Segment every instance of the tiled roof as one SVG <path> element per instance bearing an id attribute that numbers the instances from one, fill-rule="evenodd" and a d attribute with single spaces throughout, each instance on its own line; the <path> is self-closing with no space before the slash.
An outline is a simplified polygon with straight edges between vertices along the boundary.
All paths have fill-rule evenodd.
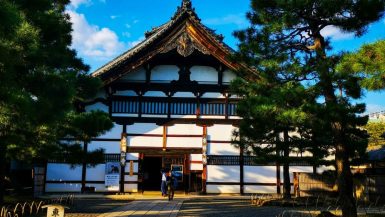
<path id="1" fill-rule="evenodd" d="M 188 20 L 189 21 L 205 32 L 205 35 L 217 43 L 218 46 L 229 54 L 233 52 L 232 48 L 223 43 L 223 36 L 215 33 L 215 31 L 203 25 L 195 12 L 195 10 L 192 6 L 190 0 L 182 0 L 182 6 L 178 7 L 176 12 L 173 16 L 170 21 L 145 33 L 146 38 L 141 42 L 129 50 L 114 59 L 98 69 L 92 73 L 92 76 L 101 76 L 111 70 L 124 64 L 137 54 L 148 47 L 157 40 L 167 35 L 163 34 L 174 27 L 178 23 L 184 20 Z"/>

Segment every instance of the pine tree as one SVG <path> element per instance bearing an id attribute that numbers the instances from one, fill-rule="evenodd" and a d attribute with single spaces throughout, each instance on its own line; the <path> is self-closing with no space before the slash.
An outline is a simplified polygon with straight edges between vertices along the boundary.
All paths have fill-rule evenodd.
<path id="1" fill-rule="evenodd" d="M 58 140 L 65 136 L 78 135 L 80 128 L 76 124 L 76 120 L 83 118 L 88 120 L 87 125 L 99 127 L 92 127 L 93 132 L 88 131 L 82 133 L 82 138 L 98 135 L 111 128 L 112 124 L 107 114 L 96 112 L 88 115 L 80 114 L 76 105 L 80 105 L 82 100 L 93 98 L 101 84 L 100 80 L 87 75 L 89 67 L 83 64 L 80 59 L 76 57 L 76 52 L 70 49 L 71 39 L 71 24 L 68 16 L 64 11 L 68 0 L 53 1 L 47 0 L 17 0 L 13 1 L 7 0 L 1 0 L 0 6 L 0 133 L 0 204 L 3 202 L 5 166 L 10 159 L 19 159 L 25 161 L 51 158 L 64 149 Z M 82 150 L 80 146 L 73 146 L 72 150 Z"/>
<path id="2" fill-rule="evenodd" d="M 346 32 L 354 32 L 358 37 L 364 33 L 368 24 L 381 18 L 384 8 L 384 0 L 346 0 L 342 1 L 326 0 L 321 1 L 313 0 L 288 1 L 278 0 L 267 1 L 261 0 L 252 0 L 252 8 L 247 16 L 251 23 L 251 27 L 243 31 L 236 33 L 241 42 L 237 59 L 257 68 L 260 62 L 261 54 L 268 53 L 272 50 L 277 54 L 287 56 L 283 60 L 297 69 L 304 85 L 309 92 L 315 95 L 317 102 L 314 106 L 308 106 L 316 118 L 321 119 L 322 126 L 331 136 L 330 140 L 335 150 L 337 181 L 343 216 L 353 217 L 357 215 L 353 193 L 353 183 L 350 168 L 350 159 L 364 152 L 366 148 L 367 136 L 364 130 L 357 128 L 366 124 L 368 118 L 360 115 L 365 109 L 365 105 L 352 103 L 352 99 L 357 99 L 361 97 L 361 89 L 359 76 L 342 71 L 336 71 L 336 66 L 342 56 L 327 53 L 331 48 L 329 40 L 322 35 L 322 31 L 325 27 L 332 26 Z M 259 49 L 261 43 L 268 44 L 269 49 Z M 297 81 L 296 75 L 290 79 Z"/>

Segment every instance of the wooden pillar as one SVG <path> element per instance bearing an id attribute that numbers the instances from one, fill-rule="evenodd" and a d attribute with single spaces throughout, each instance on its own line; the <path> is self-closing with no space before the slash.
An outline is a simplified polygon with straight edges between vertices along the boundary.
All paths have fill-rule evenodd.
<path id="1" fill-rule="evenodd" d="M 121 135 L 120 152 L 121 150 L 121 165 L 120 182 L 120 193 L 124 193 L 125 174 L 125 172 L 126 157 L 127 147 L 127 129 L 126 125 L 123 125 L 123 131 Z"/>
<path id="2" fill-rule="evenodd" d="M 280 165 L 277 161 L 276 163 L 276 180 L 277 194 L 281 194 L 281 190 L 280 185 L 281 185 L 280 172 Z"/>
<path id="3" fill-rule="evenodd" d="M 86 170 L 87 166 L 86 157 L 84 157 L 82 161 L 82 172 L 81 189 L 81 193 L 84 193 L 86 185 Z M 87 155 L 88 149 L 88 144 L 89 143 L 85 142 L 83 144 L 83 151 L 84 155 Z"/>
<path id="4" fill-rule="evenodd" d="M 239 160 L 240 170 L 240 194 L 244 194 L 244 148 L 242 144 L 240 147 L 240 156 Z"/>
<path id="5" fill-rule="evenodd" d="M 167 150 L 167 126 L 163 126 L 163 139 L 162 146 L 162 150 L 165 151 Z"/>
<path id="6" fill-rule="evenodd" d="M 207 126 L 205 125 L 203 125 L 202 146 L 202 150 L 203 154 L 202 158 L 203 162 L 202 181 L 202 193 L 206 194 L 206 189 L 207 171 Z"/>

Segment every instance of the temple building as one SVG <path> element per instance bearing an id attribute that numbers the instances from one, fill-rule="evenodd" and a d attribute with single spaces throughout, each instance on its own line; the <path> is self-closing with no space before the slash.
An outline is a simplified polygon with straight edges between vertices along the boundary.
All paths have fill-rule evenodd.
<path id="1" fill-rule="evenodd" d="M 229 61 L 228 56 L 234 51 L 223 42 L 223 37 L 201 23 L 189 0 L 184 0 L 170 21 L 145 33 L 145 38 L 142 42 L 95 71 L 92 75 L 102 79 L 104 86 L 97 98 L 87 103 L 84 107 L 86 111 L 101 110 L 108 113 L 114 122 L 114 126 L 112 130 L 84 145 L 85 149 L 89 151 L 101 148 L 105 149 L 105 163 L 92 167 L 85 164 L 73 167 L 68 164 L 57 162 L 49 162 L 46 169 L 45 184 L 45 192 L 78 192 L 90 190 L 98 192 L 141 192 L 160 190 L 161 177 L 160 172 L 162 168 L 169 168 L 178 173 L 179 189 L 188 192 L 219 193 L 276 193 L 282 191 L 282 166 L 275 164 L 258 165 L 253 160 L 253 156 L 247 156 L 244 151 L 232 144 L 233 130 L 237 128 L 240 119 L 236 114 L 238 98 L 229 92 L 229 84 L 236 76 L 235 72 L 243 65 Z M 290 172 L 313 172 L 313 166 L 299 164 L 290 168 Z M 106 177 L 115 172 L 115 176 Z"/>

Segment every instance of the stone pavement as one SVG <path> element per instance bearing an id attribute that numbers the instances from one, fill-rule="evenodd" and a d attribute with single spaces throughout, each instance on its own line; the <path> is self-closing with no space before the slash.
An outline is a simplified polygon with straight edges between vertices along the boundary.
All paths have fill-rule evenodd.
<path id="1" fill-rule="evenodd" d="M 166 198 L 162 200 L 141 200 L 133 201 L 126 205 L 122 206 L 100 215 L 98 217 L 124 217 L 128 216 L 133 217 L 145 216 L 176 217 L 180 208 L 183 203 L 184 199 L 175 199 L 169 202 Z"/>

